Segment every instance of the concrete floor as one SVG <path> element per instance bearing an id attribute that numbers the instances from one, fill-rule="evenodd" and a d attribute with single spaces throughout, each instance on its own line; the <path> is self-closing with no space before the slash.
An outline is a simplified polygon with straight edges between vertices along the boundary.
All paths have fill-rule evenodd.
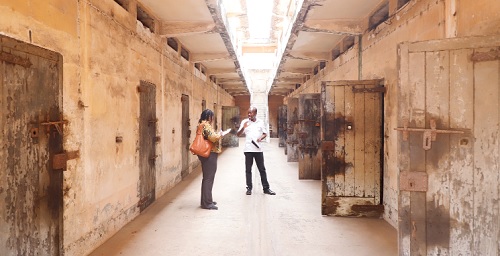
<path id="1" fill-rule="evenodd" d="M 375 256 L 384 256 L 397 255 L 397 231 L 382 219 L 346 218 L 322 216 L 320 212 L 321 204 L 321 181 L 298 180 L 298 163 L 288 163 L 283 148 L 278 148 L 278 139 L 271 139 L 270 143 L 265 144 L 264 158 L 271 188 L 278 194 L 273 196 L 263 194 L 259 175 L 254 163 L 254 187 L 252 196 L 245 195 L 244 156 L 242 150 L 243 140 L 240 140 L 240 148 L 227 148 L 219 157 L 213 192 L 214 200 L 218 202 L 219 210 L 207 210 L 199 208 L 201 180 L 201 168 L 197 169 L 182 182 L 154 203 L 132 222 L 127 225 L 104 244 L 95 250 L 91 255 L 142 255 L 177 255 L 188 256 L 192 255 L 287 256 L 301 255 L 358 256 L 366 255 Z"/>

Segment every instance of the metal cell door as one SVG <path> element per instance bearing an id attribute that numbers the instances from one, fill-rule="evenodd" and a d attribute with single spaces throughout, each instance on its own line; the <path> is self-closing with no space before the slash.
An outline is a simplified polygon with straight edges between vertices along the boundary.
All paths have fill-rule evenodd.
<path id="1" fill-rule="evenodd" d="M 404 43 L 399 46 L 399 110 L 397 131 L 398 137 L 399 201 L 399 243 L 400 255 L 499 255 L 499 242 L 500 176 L 499 170 L 500 162 L 499 147 L 500 127 L 500 36 L 459 38 L 413 43 Z"/>
<path id="2" fill-rule="evenodd" d="M 139 177 L 139 199 L 138 206 L 141 212 L 148 207 L 155 199 L 156 175 L 155 169 L 156 157 L 156 128 L 157 124 L 156 111 L 156 86 L 148 82 L 141 81 L 139 86 L 140 96 L 139 136 L 139 154 L 140 162 L 139 166 L 140 170 Z"/>
<path id="3" fill-rule="evenodd" d="M 279 143 L 279 147 L 285 147 L 286 143 L 287 135 L 286 130 L 287 132 L 287 106 L 285 105 L 279 107 L 278 126 L 278 133 Z"/>
<path id="4" fill-rule="evenodd" d="M 287 162 L 298 162 L 298 140 L 297 136 L 298 132 L 298 127 L 297 123 L 298 117 L 298 98 L 291 98 L 288 100 L 287 111 L 287 140 L 286 144 L 287 148 Z"/>
<path id="5" fill-rule="evenodd" d="M 383 212 L 383 205 L 381 205 L 381 185 L 382 127 L 383 94 L 384 90 L 382 80 L 356 80 L 352 81 L 328 81 L 322 82 L 321 89 L 322 119 L 322 214 L 326 215 L 359 217 L 366 216 L 380 216 Z"/>
<path id="6" fill-rule="evenodd" d="M 218 123 L 218 112 L 217 107 L 218 109 L 218 105 L 217 103 L 213 103 L 213 107 L 212 111 L 214 112 L 213 124 L 213 128 L 216 130 L 220 129 L 219 128 Z"/>
<path id="7" fill-rule="evenodd" d="M 299 144 L 299 171 L 298 175 L 299 179 L 312 179 L 319 180 L 321 177 L 321 153 L 320 146 L 321 142 L 320 129 L 320 95 L 318 92 L 313 94 L 300 94 L 299 100 L 298 131 L 297 135 Z"/>
<path id="8" fill-rule="evenodd" d="M 239 107 L 235 106 L 222 106 L 222 130 L 231 129 L 231 132 L 222 138 L 222 147 L 239 147 L 239 139 L 236 133 L 238 129 L 240 122 L 240 111 Z"/>
<path id="9" fill-rule="evenodd" d="M 189 117 L 189 107 L 190 101 L 188 95 L 182 95 L 181 98 L 182 109 L 181 132 L 181 145 L 183 145 L 181 148 L 182 163 L 181 170 L 181 176 L 182 178 L 186 177 L 189 173 L 189 160 L 191 155 L 189 150 L 191 134 L 191 121 Z"/>
<path id="10" fill-rule="evenodd" d="M 62 170 L 65 164 L 58 161 L 59 157 L 55 154 L 63 153 L 62 142 L 63 135 L 62 106 L 62 58 L 59 54 L 43 49 L 0 35 L 0 138 L 2 142 L 0 149 L 0 216 L 0 255 L 60 255 L 62 246 L 63 175 Z"/>

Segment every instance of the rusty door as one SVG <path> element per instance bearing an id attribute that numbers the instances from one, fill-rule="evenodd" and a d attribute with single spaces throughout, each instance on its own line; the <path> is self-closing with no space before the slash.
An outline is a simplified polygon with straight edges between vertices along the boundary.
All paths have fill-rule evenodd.
<path id="1" fill-rule="evenodd" d="M 220 129 L 219 128 L 218 123 L 218 113 L 217 109 L 218 107 L 217 103 L 213 103 L 213 107 L 212 111 L 214 112 L 213 124 L 213 128 L 216 130 Z"/>
<path id="2" fill-rule="evenodd" d="M 286 144 L 287 150 L 287 162 L 298 162 L 298 140 L 297 136 L 298 132 L 298 127 L 297 123 L 298 117 L 298 98 L 291 98 L 288 100 L 287 111 L 287 139 Z"/>
<path id="3" fill-rule="evenodd" d="M 414 43 L 406 43 L 399 46 L 399 111 L 397 133 L 398 137 L 399 195 L 399 241 L 400 255 L 499 255 L 499 196 L 500 160 L 499 154 L 500 122 L 500 36 L 494 37 L 482 37 L 460 38 Z"/>
<path id="4" fill-rule="evenodd" d="M 285 144 L 286 146 L 287 132 L 286 134 L 287 128 L 287 107 L 288 106 L 284 105 L 277 108 L 279 109 L 278 120 L 278 133 L 279 143 L 279 147 L 285 147 L 285 148 L 285 152 L 286 150 Z"/>
<path id="5" fill-rule="evenodd" d="M 222 106 L 222 130 L 231 129 L 231 132 L 223 137 L 221 142 L 223 147 L 239 147 L 239 139 L 236 133 L 238 129 L 240 122 L 240 111 L 239 107 L 235 106 Z"/>
<path id="6" fill-rule="evenodd" d="M 382 127 L 383 123 L 382 116 L 384 87 L 381 80 L 355 80 L 353 81 L 328 81 L 322 82 L 321 94 L 322 108 L 322 199 L 322 214 L 326 215 L 359 217 L 366 216 L 380 216 L 384 210 L 381 204 L 381 187 Z"/>
<path id="7" fill-rule="evenodd" d="M 319 93 L 315 93 L 311 94 L 299 94 L 299 112 L 297 121 L 298 123 L 298 132 L 297 136 L 299 144 L 299 179 L 313 179 L 317 180 L 321 179 L 321 153 L 320 146 L 321 142 L 320 129 L 320 105 L 321 105 Z"/>
<path id="8" fill-rule="evenodd" d="M 156 86 L 148 82 L 141 81 L 139 86 L 140 96 L 139 134 L 139 167 L 140 171 L 139 176 L 139 186 L 138 193 L 139 199 L 138 206 L 141 212 L 150 205 L 155 199 L 156 175 L 155 169 L 156 157 L 156 129 L 157 125 L 156 110 Z"/>
<path id="9" fill-rule="evenodd" d="M 182 109 L 181 126 L 181 145 L 183 145 L 181 148 L 181 159 L 182 163 L 181 170 L 181 176 L 182 178 L 186 177 L 189 173 L 189 167 L 190 151 L 189 151 L 191 132 L 191 121 L 189 115 L 189 107 L 190 101 L 188 95 L 182 95 L 181 98 Z"/>
<path id="10" fill-rule="evenodd" d="M 0 35 L 0 127 L 2 144 L 0 148 L 0 225 L 0 255 L 60 255 L 62 246 L 63 175 L 62 166 L 58 166 L 56 153 L 62 153 L 63 123 L 61 118 L 62 108 L 62 58 L 59 54 L 43 49 Z"/>

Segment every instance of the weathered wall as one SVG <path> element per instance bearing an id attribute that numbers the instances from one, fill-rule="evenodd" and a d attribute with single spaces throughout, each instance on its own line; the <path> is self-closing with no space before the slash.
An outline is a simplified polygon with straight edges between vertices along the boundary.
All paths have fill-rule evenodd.
<path id="1" fill-rule="evenodd" d="M 397 132 L 393 130 L 397 124 L 397 100 L 396 89 L 398 76 L 397 57 L 397 47 L 399 43 L 404 42 L 422 41 L 456 36 L 491 35 L 500 34 L 500 19 L 497 14 L 500 9 L 500 2 L 494 0 L 466 1 L 442 0 L 423 0 L 419 1 L 412 1 L 406 6 L 374 30 L 366 32 L 362 37 L 362 52 L 361 59 L 358 53 L 359 43 L 333 61 L 329 62 L 325 68 L 298 89 L 285 98 L 285 103 L 289 97 L 295 97 L 301 93 L 307 93 L 320 92 L 320 80 L 344 80 L 384 78 L 387 90 L 384 101 L 384 177 L 383 200 L 385 207 L 384 217 L 392 226 L 397 227 L 398 213 L 398 182 L 397 149 Z M 361 60 L 361 72 L 359 72 L 359 60 Z"/>
<path id="2" fill-rule="evenodd" d="M 278 137 L 278 123 L 279 107 L 283 105 L 283 96 L 279 96 L 273 95 L 268 97 L 269 117 L 269 123 L 271 128 L 272 126 L 272 132 L 269 137 L 276 138 Z"/>
<path id="3" fill-rule="evenodd" d="M 235 106 L 239 106 L 240 110 L 240 120 L 242 120 L 248 118 L 248 110 L 250 106 L 250 96 L 235 96 Z"/>
<path id="4" fill-rule="evenodd" d="M 137 206 L 139 177 L 138 154 L 139 81 L 144 80 L 156 84 L 157 132 L 162 141 L 157 145 L 156 176 L 156 197 L 161 196 L 181 180 L 181 156 L 178 150 L 181 146 L 181 94 L 189 95 L 190 100 L 189 111 L 191 130 L 195 129 L 201 110 L 201 100 L 206 100 L 208 109 L 217 104 L 217 114 L 221 114 L 221 106 L 234 106 L 234 98 L 207 79 L 193 67 L 192 63 L 180 58 L 178 53 L 167 47 L 163 40 L 146 29 L 136 19 L 133 7 L 129 13 L 113 1 L 91 0 L 71 1 L 49 0 L 0 0 L 0 26 L 2 34 L 58 52 L 63 55 L 63 99 L 64 117 L 70 122 L 65 128 L 64 146 L 66 150 L 80 150 L 80 159 L 68 161 L 69 166 L 65 173 L 64 196 L 64 251 L 66 255 L 85 255 L 111 236 L 139 213 Z M 198 159 L 190 155 L 190 165 L 197 165 Z M 123 143 L 116 143 L 116 136 L 123 137 Z"/>

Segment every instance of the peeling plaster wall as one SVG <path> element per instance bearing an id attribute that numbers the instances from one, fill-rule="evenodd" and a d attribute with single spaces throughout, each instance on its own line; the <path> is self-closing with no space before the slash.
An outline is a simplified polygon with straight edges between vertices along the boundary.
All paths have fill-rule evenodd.
<path id="1" fill-rule="evenodd" d="M 64 131 L 64 148 L 69 151 L 80 150 L 80 158 L 68 161 L 68 168 L 64 173 L 64 199 L 63 250 L 65 255 L 86 255 L 138 215 L 139 157 L 138 143 L 139 95 L 137 88 L 141 79 L 156 84 L 157 135 L 162 138 L 156 149 L 159 158 L 156 162 L 156 197 L 161 196 L 181 180 L 181 156 L 178 150 L 181 146 L 181 94 L 188 95 L 190 99 L 189 110 L 191 131 L 195 130 L 201 111 L 201 100 L 206 100 L 208 108 L 212 108 L 214 103 L 218 105 L 217 112 L 221 116 L 221 106 L 234 106 L 234 98 L 200 74 L 189 62 L 179 57 L 178 53 L 168 48 L 162 39 L 153 34 L 124 9 L 111 0 L 91 0 L 71 1 L 49 0 L 42 1 L 28 0 L 23 1 L 3 0 L 0 4 L 0 33 L 13 38 L 61 53 L 63 57 L 63 102 L 64 116 L 69 122 Z M 190 154 L 190 172 L 199 161 Z M 116 143 L 116 136 L 123 136 L 123 143 Z"/>
<path id="2" fill-rule="evenodd" d="M 244 120 L 244 119 L 248 118 L 248 112 L 247 112 L 250 107 L 250 96 L 248 95 L 246 96 L 235 96 L 235 105 L 239 107 L 240 111 L 240 120 Z"/>
<path id="3" fill-rule="evenodd" d="M 460 37 L 478 35 L 494 35 L 500 33 L 500 19 L 497 14 L 500 7 L 500 2 L 492 0 L 482 0 L 478 2 L 446 0 L 425 0 L 421 1 L 412 1 L 395 16 L 375 29 L 363 34 L 362 45 L 362 79 L 384 78 L 387 91 L 385 95 L 384 124 L 384 160 L 383 173 L 384 177 L 383 200 L 385 208 L 384 218 L 397 229 L 398 215 L 398 177 L 399 172 L 397 164 L 397 132 L 393 130 L 397 125 L 397 100 L 396 88 L 398 79 L 397 56 L 397 47 L 400 42 L 409 42 L 446 38 L 446 34 L 455 34 Z M 285 98 L 285 102 L 292 97 L 296 97 L 301 93 L 307 93 L 320 92 L 320 80 L 353 80 L 358 79 L 359 75 L 358 51 L 359 43 L 333 61 L 329 62 L 325 68 L 295 91 Z M 456 4 L 456 17 L 448 9 L 452 3 Z"/>

